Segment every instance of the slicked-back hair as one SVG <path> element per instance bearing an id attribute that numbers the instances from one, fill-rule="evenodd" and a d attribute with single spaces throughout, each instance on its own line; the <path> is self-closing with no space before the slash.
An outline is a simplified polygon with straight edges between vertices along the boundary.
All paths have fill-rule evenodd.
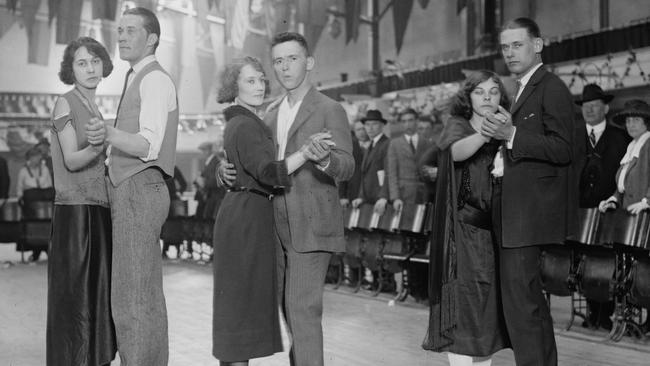
<path id="1" fill-rule="evenodd" d="M 401 121 L 402 117 L 407 114 L 412 114 L 417 121 L 419 117 L 419 114 L 412 108 L 406 108 L 405 110 L 398 114 L 398 121 Z"/>
<path id="2" fill-rule="evenodd" d="M 265 78 L 265 97 L 269 95 L 270 89 L 269 82 L 266 76 L 266 74 L 261 63 L 256 57 L 246 56 L 242 58 L 233 59 L 230 63 L 226 65 L 221 76 L 221 88 L 218 90 L 217 103 L 232 103 L 239 94 L 238 85 L 238 81 L 241 70 L 245 65 L 250 65 L 257 71 L 261 72 Z"/>
<path id="3" fill-rule="evenodd" d="M 143 27 L 147 32 L 147 34 L 157 34 L 157 40 L 153 47 L 153 51 L 155 52 L 159 44 L 161 32 L 161 29 L 159 21 L 157 17 L 153 12 L 146 8 L 142 7 L 136 7 L 125 10 L 122 15 L 134 15 L 138 16 L 142 19 L 143 23 Z"/>
<path id="4" fill-rule="evenodd" d="M 541 38 L 541 34 L 540 29 L 536 22 L 529 18 L 523 17 L 511 19 L 502 27 L 501 32 L 505 30 L 512 29 L 517 29 L 522 28 L 526 29 L 528 35 L 532 38 Z"/>
<path id="5" fill-rule="evenodd" d="M 63 58 L 60 65 L 60 69 L 58 74 L 60 79 L 64 84 L 71 85 L 75 83 L 75 80 L 73 68 L 74 58 L 76 53 L 79 48 L 84 47 L 92 55 L 100 58 L 103 64 L 102 77 L 106 77 L 109 76 L 113 69 L 113 64 L 105 47 L 93 38 L 89 37 L 80 37 L 67 45 L 64 51 Z"/>
<path id="6" fill-rule="evenodd" d="M 498 86 L 501 96 L 498 104 L 507 110 L 510 106 L 510 101 L 507 95 L 507 92 L 503 83 L 497 74 L 488 70 L 479 70 L 469 75 L 464 82 L 457 94 L 453 98 L 451 103 L 450 114 L 454 116 L 458 116 L 469 120 L 473 114 L 473 110 L 471 102 L 471 94 L 478 85 L 490 79 L 492 79 Z"/>
<path id="7" fill-rule="evenodd" d="M 305 51 L 306 56 L 311 56 L 309 47 L 307 42 L 304 36 L 298 33 L 294 32 L 283 32 L 276 34 L 273 38 L 271 42 L 271 49 L 277 45 L 283 43 L 293 41 L 297 42 Z"/>

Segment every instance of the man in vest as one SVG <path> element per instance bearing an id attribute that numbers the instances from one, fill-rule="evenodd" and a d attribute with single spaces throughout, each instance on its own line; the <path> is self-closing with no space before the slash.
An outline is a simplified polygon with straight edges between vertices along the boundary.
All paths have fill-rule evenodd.
<path id="1" fill-rule="evenodd" d="M 174 172 L 178 115 L 176 89 L 173 82 L 157 61 L 154 54 L 160 40 L 160 27 L 157 17 L 144 7 L 125 10 L 118 26 L 118 39 L 120 58 L 132 65 L 127 74 L 114 125 L 109 123 L 102 127 L 92 123 L 86 127 L 89 141 L 94 142 L 102 133 L 108 145 L 107 154 L 107 180 L 112 217 L 113 243 L 111 304 L 122 365 L 163 366 L 168 364 L 168 336 L 166 308 L 162 285 L 162 262 L 159 240 L 161 228 L 169 212 L 170 199 L 165 181 Z"/>

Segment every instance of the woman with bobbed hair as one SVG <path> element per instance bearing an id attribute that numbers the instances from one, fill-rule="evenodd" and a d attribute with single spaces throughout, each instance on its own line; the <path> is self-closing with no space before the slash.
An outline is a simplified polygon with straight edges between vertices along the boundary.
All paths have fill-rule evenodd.
<path id="1" fill-rule="evenodd" d="M 110 365 L 116 354 L 115 333 L 110 304 L 111 246 L 111 221 L 107 191 L 104 180 L 104 149 L 102 141 L 88 141 L 84 128 L 90 121 L 101 120 L 102 116 L 95 101 L 95 90 L 102 78 L 109 75 L 113 66 L 106 49 L 93 38 L 82 37 L 69 43 L 65 49 L 59 75 L 60 79 L 64 84 L 73 85 L 72 89 L 58 98 L 53 111 L 51 129 L 52 142 L 51 148 L 54 176 L 55 195 L 48 265 L 48 301 L 46 343 L 47 365 Z"/>
<path id="2" fill-rule="evenodd" d="M 225 111 L 224 149 L 228 159 L 234 165 L 237 172 L 236 180 L 225 195 L 216 218 L 213 239 L 214 243 L 213 356 L 220 360 L 220 365 L 247 365 L 249 359 L 266 356 L 282 350 L 277 299 L 276 236 L 274 229 L 273 196 L 282 193 L 282 189 L 290 185 L 289 175 L 301 168 L 307 160 L 305 150 L 312 144 L 332 144 L 329 133 L 322 133 L 312 136 L 300 150 L 280 161 L 276 160 L 277 153 L 271 130 L 258 116 L 269 86 L 266 75 L 259 61 L 251 56 L 233 61 L 227 65 L 222 77 L 222 85 L 218 97 L 219 103 L 233 103 Z"/>
<path id="3" fill-rule="evenodd" d="M 620 207 L 635 215 L 650 208 L 650 141 L 650 106 L 643 100 L 636 99 L 626 102 L 622 111 L 613 117 L 614 122 L 625 127 L 632 140 L 628 145 L 626 153 L 621 160 L 619 169 L 616 174 L 617 189 L 610 198 L 601 202 L 598 208 L 603 212 L 609 209 Z"/>
<path id="4" fill-rule="evenodd" d="M 510 105 L 505 88 L 498 75 L 490 71 L 482 70 L 469 75 L 452 101 L 451 115 L 440 137 L 438 159 L 438 172 L 430 257 L 430 316 L 428 332 L 422 348 L 439 352 L 447 352 L 450 366 L 491 365 L 491 355 L 499 350 L 510 346 L 501 306 L 496 255 L 497 251 L 491 219 L 492 179 L 490 171 L 500 143 L 480 134 L 481 126 L 489 114 L 497 112 L 499 107 L 508 109 Z"/>

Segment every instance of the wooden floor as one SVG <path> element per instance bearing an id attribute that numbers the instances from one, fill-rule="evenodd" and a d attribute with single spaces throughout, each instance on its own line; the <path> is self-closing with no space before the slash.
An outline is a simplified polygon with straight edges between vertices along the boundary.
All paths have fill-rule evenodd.
<path id="1" fill-rule="evenodd" d="M 366 294 L 351 294 L 345 287 L 335 291 L 328 287 L 325 293 L 325 314 L 323 320 L 326 366 L 426 365 L 430 366 L 447 365 L 446 356 L 421 350 L 420 345 L 426 330 L 428 316 L 426 307 L 411 300 L 404 304 L 390 305 L 388 296 L 372 298 Z M 0 268 L 0 366 L 41 366 L 45 364 L 46 260 L 34 265 L 15 265 L 8 268 Z M 210 266 L 167 261 L 164 267 L 164 283 L 169 316 L 170 354 L 170 366 L 215 366 L 219 363 L 211 355 L 211 317 L 212 273 Z M 603 342 L 604 333 L 584 332 L 578 324 L 573 331 L 561 331 L 567 319 L 567 302 L 563 299 L 552 299 L 553 314 L 556 320 L 556 339 L 558 346 L 560 365 L 602 365 L 623 366 L 650 365 L 650 344 L 634 342 L 629 339 L 619 343 Z M 252 365 L 285 366 L 289 364 L 286 352 L 251 361 Z M 506 350 L 495 354 L 493 365 L 514 365 L 512 351 Z M 12 246 L 0 245 L 0 261 L 19 259 Z M 289 342 L 285 334 L 285 346 Z M 111 365 L 119 366 L 119 360 Z"/>

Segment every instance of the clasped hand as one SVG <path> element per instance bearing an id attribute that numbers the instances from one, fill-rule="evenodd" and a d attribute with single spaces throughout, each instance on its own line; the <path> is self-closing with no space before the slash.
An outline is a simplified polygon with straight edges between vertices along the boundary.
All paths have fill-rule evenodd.
<path id="1" fill-rule="evenodd" d="M 310 160 L 314 162 L 319 163 L 326 159 L 330 155 L 331 147 L 336 145 L 331 139 L 332 135 L 328 132 L 320 132 L 310 136 L 300 150 L 303 155 L 305 159 Z"/>
<path id="2" fill-rule="evenodd" d="M 88 142 L 92 145 L 103 145 L 106 138 L 106 128 L 104 124 L 104 121 L 96 117 L 92 117 L 86 124 L 85 127 L 85 131 Z"/>
<path id="3" fill-rule="evenodd" d="M 498 113 L 486 112 L 485 114 L 485 118 L 481 126 L 481 133 L 483 136 L 490 137 L 497 140 L 509 140 L 512 136 L 514 129 L 512 119 L 512 115 L 504 108 L 498 105 Z"/>
<path id="4" fill-rule="evenodd" d="M 647 203 L 643 201 L 639 201 L 639 202 L 631 204 L 625 208 L 630 214 L 635 215 L 639 214 L 644 210 L 649 209 L 650 207 Z M 598 207 L 599 211 L 603 213 L 609 210 L 617 209 L 616 208 L 617 205 L 615 201 L 611 200 L 604 200 L 600 202 Z"/>

